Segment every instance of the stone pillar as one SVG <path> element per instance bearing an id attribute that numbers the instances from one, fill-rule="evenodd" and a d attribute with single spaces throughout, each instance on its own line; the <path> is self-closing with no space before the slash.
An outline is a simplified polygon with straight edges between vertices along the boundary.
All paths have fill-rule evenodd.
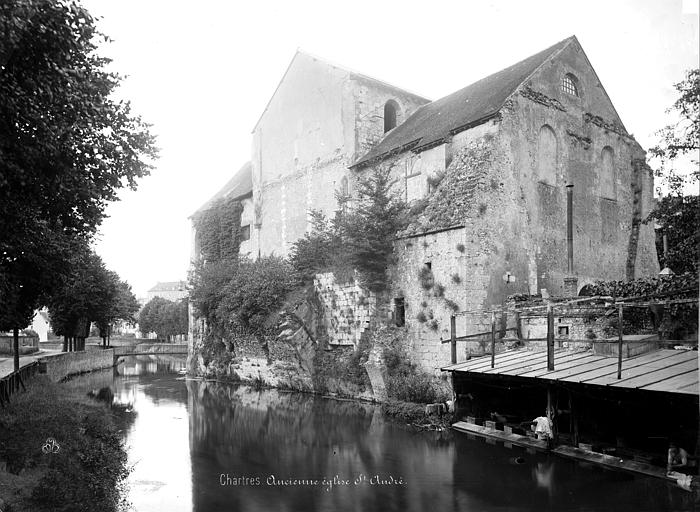
<path id="1" fill-rule="evenodd" d="M 564 277 L 564 297 L 576 297 L 578 289 L 578 280 L 577 276 L 569 275 Z"/>

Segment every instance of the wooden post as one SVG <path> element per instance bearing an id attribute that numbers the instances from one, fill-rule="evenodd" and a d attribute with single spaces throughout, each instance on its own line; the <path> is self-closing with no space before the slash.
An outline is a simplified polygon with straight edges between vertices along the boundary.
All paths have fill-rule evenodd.
<path id="1" fill-rule="evenodd" d="M 549 421 L 552 432 L 552 435 L 548 443 L 548 447 L 551 448 L 556 434 L 556 431 L 554 421 L 554 411 L 552 395 L 552 389 L 551 385 L 547 385 L 547 408 L 546 415 Z"/>
<path id="2" fill-rule="evenodd" d="M 620 302 L 618 305 L 618 364 L 617 379 L 621 379 L 622 365 L 623 339 L 623 306 Z"/>
<path id="3" fill-rule="evenodd" d="M 491 313 L 491 368 L 495 368 L 495 340 L 496 326 L 495 313 L 493 310 Z"/>
<path id="4" fill-rule="evenodd" d="M 574 446 L 578 446 L 579 438 L 578 424 L 578 420 L 576 414 L 574 403 L 573 396 L 569 389 L 569 406 L 571 422 L 572 426 L 571 430 L 573 435 L 573 440 Z"/>
<path id="5" fill-rule="evenodd" d="M 555 369 L 554 366 L 554 318 L 552 305 L 548 303 L 547 310 L 547 367 L 548 371 L 552 371 Z"/>
<path id="6" fill-rule="evenodd" d="M 456 364 L 457 362 L 456 335 L 456 319 L 455 315 L 451 315 L 450 320 L 451 342 L 451 360 L 452 364 Z"/>

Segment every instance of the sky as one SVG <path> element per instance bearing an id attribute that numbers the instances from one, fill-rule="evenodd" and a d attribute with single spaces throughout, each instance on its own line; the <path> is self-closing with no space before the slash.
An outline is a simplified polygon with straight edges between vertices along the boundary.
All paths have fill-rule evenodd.
<path id="1" fill-rule="evenodd" d="M 114 59 L 109 69 L 125 76 L 117 95 L 132 102 L 132 109 L 151 125 L 161 153 L 150 176 L 140 179 L 137 191 L 122 191 L 120 201 L 110 204 L 94 247 L 109 267 L 130 283 L 139 297 L 159 281 L 186 280 L 189 266 L 191 235 L 189 216 L 250 159 L 251 132 L 297 48 L 431 99 L 438 99 L 572 35 L 576 35 L 627 128 L 645 149 L 656 143 L 655 132 L 672 120 L 664 111 L 677 99 L 673 84 L 682 80 L 686 70 L 698 67 L 698 0 L 478 1 L 354 0 L 350 1 L 120 0 L 81 0 L 98 21 L 98 28 L 113 40 L 100 46 L 100 54 Z"/>

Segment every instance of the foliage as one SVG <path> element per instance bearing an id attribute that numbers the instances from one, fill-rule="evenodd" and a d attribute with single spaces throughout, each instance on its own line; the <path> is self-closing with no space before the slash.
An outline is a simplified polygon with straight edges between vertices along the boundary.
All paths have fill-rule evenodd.
<path id="1" fill-rule="evenodd" d="M 25 476 L 33 488 L 29 495 L 20 497 L 20 502 L 11 503 L 13 509 L 38 511 L 120 511 L 123 500 L 119 491 L 128 473 L 127 457 L 123 442 L 110 413 L 103 405 L 90 404 L 70 393 L 64 385 L 51 383 L 45 376 L 36 376 L 27 385 L 27 392 L 18 394 L 12 402 L 0 411 L 0 458 L 7 463 L 7 470 L 22 477 L 29 468 L 32 472 Z M 58 453 L 43 454 L 42 447 L 48 438 L 54 438 L 60 447 Z"/>
<path id="2" fill-rule="evenodd" d="M 654 209 L 645 221 L 658 223 L 662 227 L 658 231 L 656 243 L 657 253 L 661 266 L 671 268 L 675 273 L 698 272 L 698 249 L 700 241 L 697 228 L 700 224 L 700 209 L 699 196 L 667 196 L 660 199 Z M 663 234 L 667 236 L 668 254 L 664 254 L 663 241 Z"/>
<path id="3" fill-rule="evenodd" d="M 434 293 L 435 297 L 443 297 L 444 295 L 445 290 L 445 286 L 439 283 L 437 283 L 434 288 Z"/>
<path id="4" fill-rule="evenodd" d="M 238 200 L 226 198 L 219 198 L 211 207 L 195 216 L 194 223 L 201 252 L 202 260 L 209 262 L 217 262 L 223 260 L 233 260 L 238 257 L 241 240 L 241 216 L 243 209 L 242 203 Z"/>
<path id="5" fill-rule="evenodd" d="M 371 347 L 368 336 L 363 336 L 355 350 L 350 347 L 336 347 L 331 350 L 316 350 L 313 363 L 314 372 L 312 377 L 314 389 L 321 393 L 326 393 L 332 389 L 338 389 L 334 386 L 329 386 L 329 381 L 338 380 L 351 383 L 362 391 L 372 388 L 364 365 L 367 361 Z"/>
<path id="6" fill-rule="evenodd" d="M 340 282 L 349 281 L 353 276 L 353 269 L 358 271 L 361 283 L 371 291 L 382 291 L 386 286 L 386 271 L 393 254 L 393 245 L 397 232 L 405 227 L 407 220 L 407 207 L 391 189 L 389 169 L 377 168 L 358 179 L 356 200 L 351 208 L 348 204 L 348 197 L 338 196 L 339 209 L 330 221 L 320 211 L 311 211 L 312 230 L 293 244 L 289 262 L 304 281 L 311 281 L 315 273 L 332 271 Z"/>
<path id="7" fill-rule="evenodd" d="M 700 175 L 698 152 L 700 148 L 700 69 L 694 69 L 687 72 L 684 80 L 674 85 L 680 96 L 668 111 L 678 115 L 678 121 L 661 129 L 658 133 L 660 139 L 659 143 L 648 151 L 658 160 L 659 164 L 656 174 L 669 189 L 673 195 L 680 195 L 685 184 L 689 183 L 697 185 Z M 684 155 L 691 155 L 691 168 L 688 175 L 681 174 L 673 167 L 673 161 Z"/>
<path id="8" fill-rule="evenodd" d="M 205 344 L 219 344 L 224 341 L 231 346 L 236 335 L 245 332 L 262 335 L 265 330 L 267 316 L 281 306 L 287 293 L 299 284 L 290 264 L 278 257 L 270 256 L 253 261 L 244 259 L 234 261 L 226 260 L 210 263 L 200 262 L 196 264 L 191 275 L 192 289 L 191 298 L 197 317 L 205 319 L 207 330 L 205 337 Z"/>
<path id="9" fill-rule="evenodd" d="M 20 336 L 33 337 L 39 337 L 38 333 L 32 329 L 22 329 L 24 330 L 20 331 Z"/>
<path id="10" fill-rule="evenodd" d="M 406 402 L 427 403 L 441 402 L 449 399 L 449 394 L 444 382 L 423 372 L 410 360 L 405 343 L 405 329 L 395 328 L 380 328 L 374 334 L 374 343 L 382 345 L 382 355 L 386 371 L 386 386 L 388 397 L 392 399 Z"/>
<path id="11" fill-rule="evenodd" d="M 119 278 L 116 274 L 106 269 L 100 257 L 85 246 L 75 251 L 70 260 L 70 272 L 62 276 L 58 286 L 46 300 L 49 307 L 51 327 L 55 334 L 71 337 L 83 338 L 88 337 L 91 321 L 102 321 L 114 305 Z"/>
<path id="12" fill-rule="evenodd" d="M 641 278 L 631 281 L 598 281 L 588 286 L 589 296 L 610 296 L 617 299 L 636 297 L 652 298 L 667 297 L 671 296 L 675 298 L 689 298 L 697 295 L 698 283 L 698 275 L 693 273 L 684 273 L 675 275 L 659 277 Z"/>
<path id="13" fill-rule="evenodd" d="M 159 297 L 154 297 L 144 306 L 139 315 L 139 327 L 142 333 L 156 332 L 158 339 L 167 340 L 172 336 L 179 335 L 186 335 L 188 331 L 188 300 L 185 298 L 175 302 Z"/>
<path id="14" fill-rule="evenodd" d="M 430 290 L 434 285 L 434 277 L 431 269 L 427 266 L 423 266 L 419 272 L 419 278 L 421 286 L 425 291 Z"/>
<path id="15" fill-rule="evenodd" d="M 406 227 L 408 221 L 406 204 L 391 189 L 390 170 L 378 166 L 373 171 L 358 179 L 356 203 L 344 222 L 351 262 L 360 275 L 361 284 L 373 291 L 381 291 L 385 289 L 387 282 L 386 270 L 391 262 L 393 251 L 393 245 L 397 232 Z"/>
<path id="16" fill-rule="evenodd" d="M 344 203 L 340 202 L 341 208 L 331 220 L 327 219 L 321 211 L 313 210 L 310 213 L 312 229 L 294 243 L 289 258 L 290 263 L 303 282 L 311 282 L 315 274 L 332 271 L 339 282 L 350 281 L 354 275 L 346 243 L 344 219 Z"/>
<path id="17" fill-rule="evenodd" d="M 649 278 L 642 278 L 631 281 L 599 281 L 589 286 L 589 295 L 611 296 L 617 299 L 624 299 L 641 298 L 646 300 L 661 299 L 672 299 L 697 298 L 698 282 L 698 273 L 686 273 L 668 276 Z M 697 332 L 698 322 L 697 302 L 651 306 L 647 308 L 631 307 L 625 308 L 623 318 L 623 333 L 628 334 L 638 333 L 648 323 L 652 322 L 661 333 L 663 338 L 672 339 L 680 339 Z M 613 311 L 603 321 L 608 327 L 604 332 L 609 335 L 617 334 L 617 320 Z"/>
<path id="18" fill-rule="evenodd" d="M 119 189 L 126 187 L 135 188 L 137 178 L 149 174 L 150 167 L 147 161 L 156 156 L 153 137 L 149 134 L 147 125 L 131 113 L 129 103 L 110 98 L 122 78 L 105 70 L 109 60 L 96 54 L 96 41 L 100 36 L 89 13 L 75 1 L 27 0 L 9 0 L 0 4 L 0 184 L 0 299 L 3 305 L 0 324 L 20 327 L 27 324 L 34 309 L 41 305 L 41 295 L 51 289 L 67 271 L 67 262 L 74 246 L 84 244 L 104 218 L 106 202 L 116 200 Z"/>
<path id="19" fill-rule="evenodd" d="M 289 264 L 284 260 L 275 256 L 267 256 L 253 261 L 246 259 L 240 260 L 235 272 L 223 291 L 223 299 L 219 305 L 218 316 L 224 321 L 228 331 L 242 328 L 250 332 L 260 332 L 264 330 L 267 316 L 281 306 L 287 293 L 291 291 L 297 284 Z"/>

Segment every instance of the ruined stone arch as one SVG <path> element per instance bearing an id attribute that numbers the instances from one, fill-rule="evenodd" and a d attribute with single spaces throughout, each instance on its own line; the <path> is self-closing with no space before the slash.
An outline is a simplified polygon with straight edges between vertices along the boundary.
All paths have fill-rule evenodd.
<path id="1" fill-rule="evenodd" d="M 384 106 L 384 112 L 383 116 L 384 122 L 384 134 L 397 126 L 397 125 L 400 114 L 400 109 L 399 105 L 395 100 L 391 99 L 386 102 Z"/>
<path id="2" fill-rule="evenodd" d="M 538 140 L 537 157 L 537 179 L 542 182 L 552 186 L 556 185 L 556 175 L 558 151 L 558 145 L 556 136 L 554 131 L 549 125 L 545 124 L 540 129 Z"/>
<path id="3" fill-rule="evenodd" d="M 615 181 L 614 151 L 610 146 L 606 146 L 601 150 L 600 167 L 600 196 L 604 198 L 615 200 L 616 198 Z"/>

